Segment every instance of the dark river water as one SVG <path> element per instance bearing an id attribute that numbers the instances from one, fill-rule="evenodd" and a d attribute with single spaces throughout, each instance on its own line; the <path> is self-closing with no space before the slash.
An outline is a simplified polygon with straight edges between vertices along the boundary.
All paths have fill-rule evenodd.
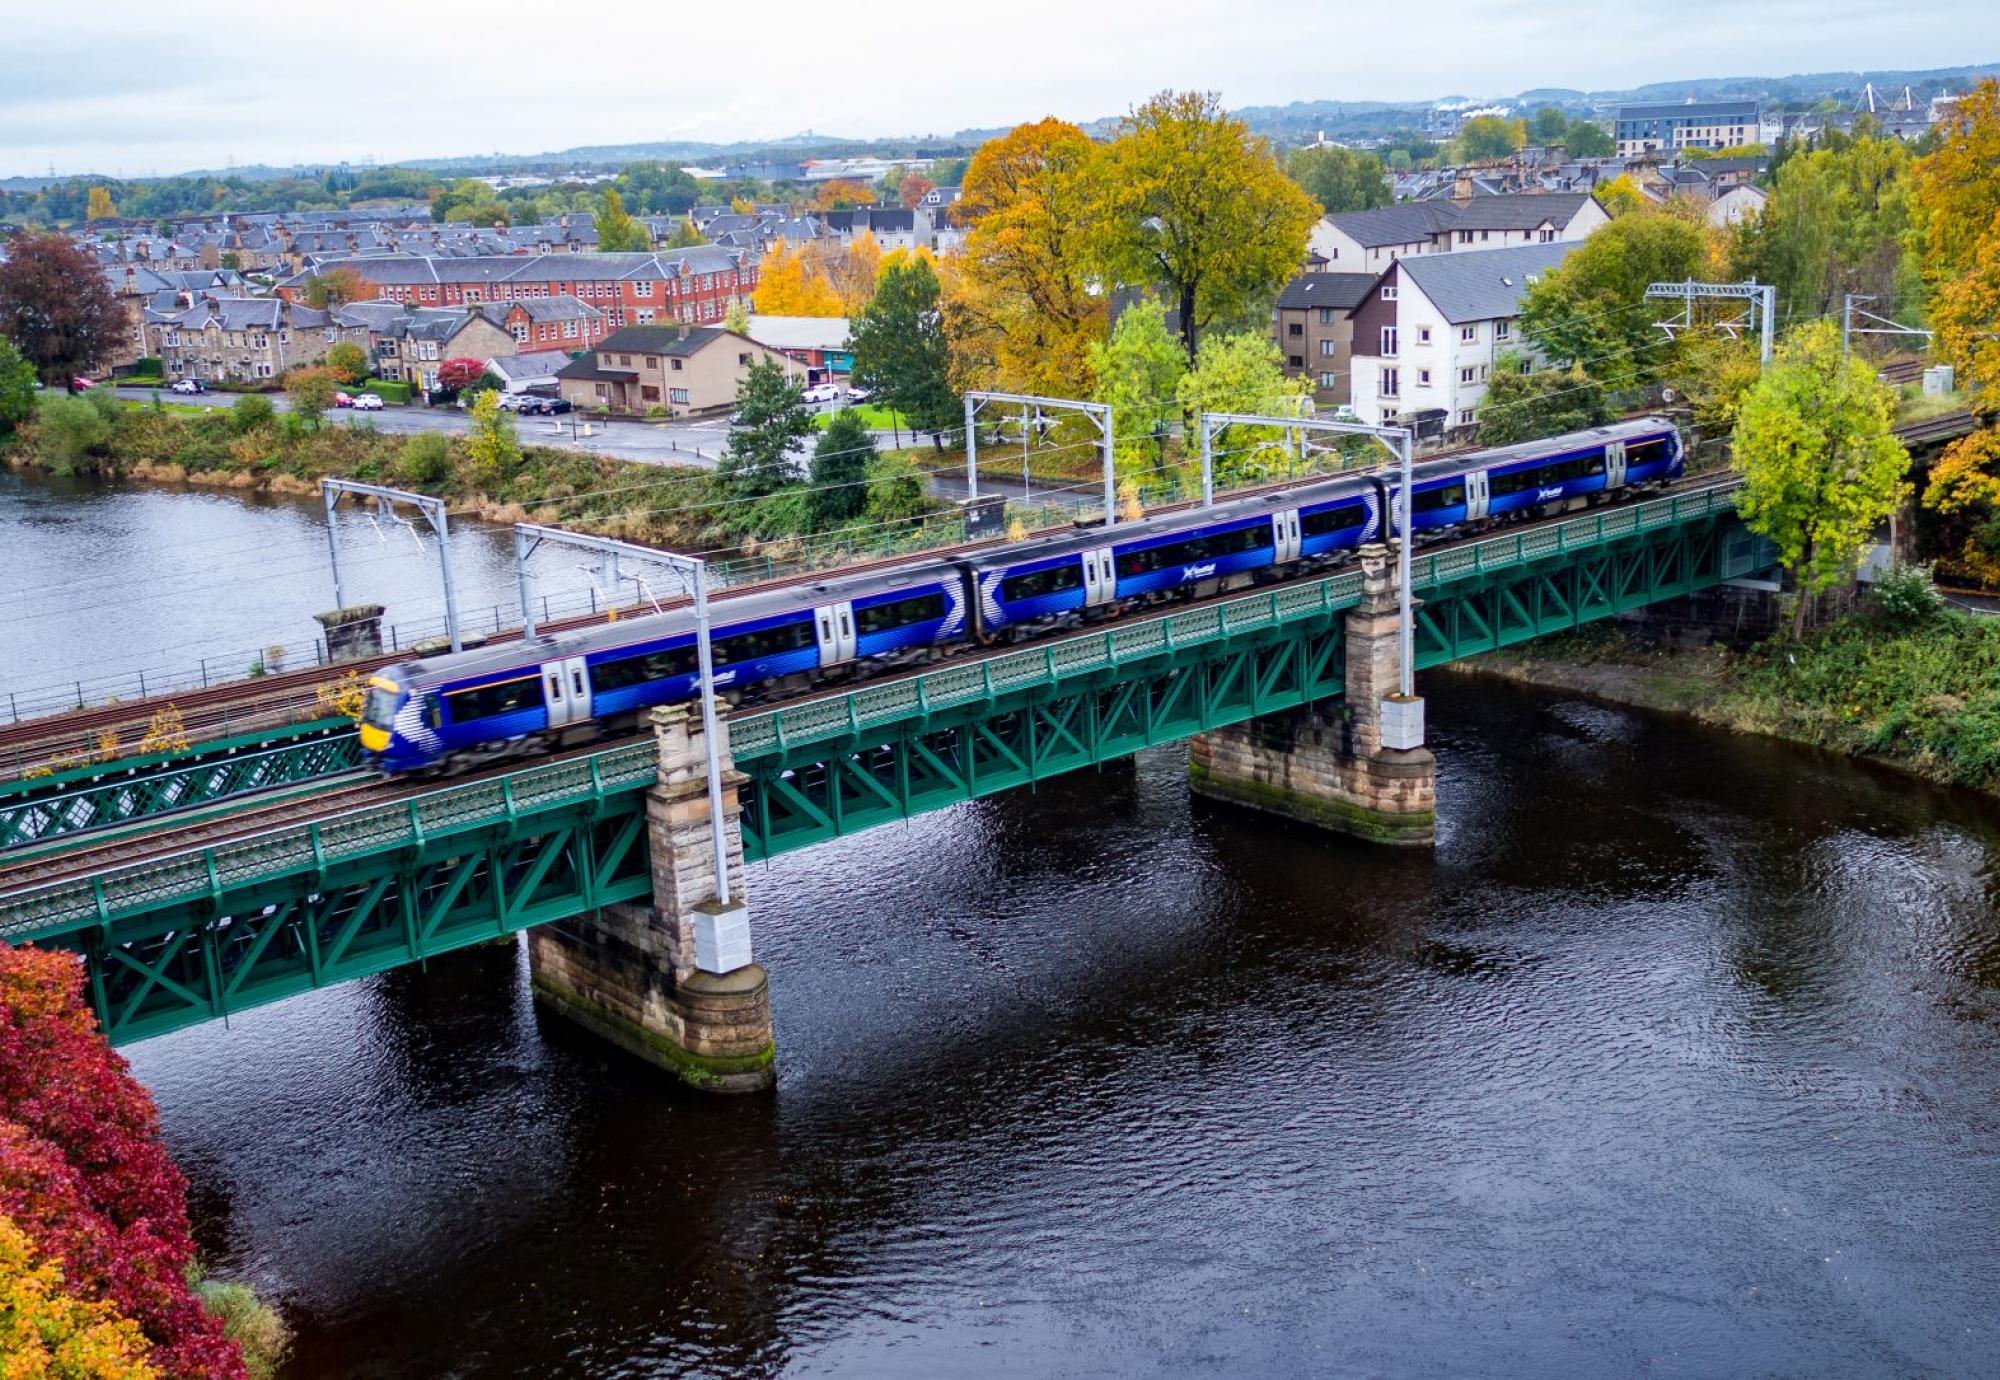
<path id="1" fill-rule="evenodd" d="M 1177 750 L 779 859 L 750 878 L 757 949 L 771 971 L 782 1079 L 775 1097 L 737 1102 L 682 1092 L 532 1009 L 521 951 L 496 947 L 298 999 L 131 1050 L 194 1184 L 203 1240 L 217 1267 L 276 1298 L 300 1331 L 291 1377 L 775 1375 L 1979 1376 L 2000 1365 L 2000 832 L 1992 807 L 1770 744 L 1484 680 L 1438 676 L 1428 682 L 1440 766 L 1441 840 L 1435 856 L 1381 852 L 1190 800 Z"/>
<path id="2" fill-rule="evenodd" d="M 757 955 L 771 970 L 781 1074 L 775 1097 L 727 1101 L 685 1092 L 533 1009 L 522 949 L 489 946 L 130 1048 L 191 1182 L 201 1241 L 215 1273 L 252 1282 L 298 1330 L 287 1378 L 466 1376 L 1980 1376 L 2000 1368 L 2000 807 L 1780 746 L 1494 681 L 1426 676 L 1440 775 L 1436 855 L 1389 853 L 1190 800 L 1179 749 L 778 859 L 750 876 Z M 177 646 L 171 616 L 192 609 L 215 644 L 252 646 L 320 605 L 316 512 L 205 495 L 51 492 L 0 479 L 0 590 L 73 582 L 69 616 L 0 611 L 0 667 L 60 678 L 83 655 Z M 163 596 L 175 552 L 260 550 L 263 573 L 210 572 Z M 367 592 L 420 612 L 429 568 L 382 555 Z"/>

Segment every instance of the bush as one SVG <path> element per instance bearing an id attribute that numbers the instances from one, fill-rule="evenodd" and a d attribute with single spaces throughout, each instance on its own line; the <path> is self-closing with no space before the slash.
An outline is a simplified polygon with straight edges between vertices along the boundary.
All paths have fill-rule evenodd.
<path id="1" fill-rule="evenodd" d="M 8 1363 L 7 1375 L 65 1377 L 69 1380 L 150 1380 L 157 1374 L 144 1360 L 150 1348 L 136 1324 L 102 1302 L 87 1302 L 73 1297 L 64 1289 L 61 1266 L 40 1256 L 27 1234 L 5 1217 L 0 1217 L 0 1354 Z"/>
<path id="2" fill-rule="evenodd" d="M 148 356 L 137 359 L 130 373 L 135 376 L 143 376 L 157 379 L 164 377 L 165 371 L 163 358 L 155 356 Z"/>
<path id="3" fill-rule="evenodd" d="M 291 1331 L 278 1314 L 245 1285 L 203 1280 L 197 1286 L 200 1297 L 208 1312 L 221 1320 L 223 1335 L 240 1348 L 249 1380 L 272 1380 L 291 1343 Z"/>
<path id="4" fill-rule="evenodd" d="M 1870 590 L 1870 597 L 1880 618 L 1892 629 L 1908 629 L 1921 625 L 1941 613 L 1946 605 L 1934 585 L 1930 568 L 1922 564 L 1908 565 L 1899 563 L 1880 573 Z"/>
<path id="5" fill-rule="evenodd" d="M 442 432 L 421 432 L 409 436 L 402 445 L 396 464 L 397 473 L 404 482 L 421 486 L 442 484 L 451 475 L 451 458 L 448 438 Z"/>
<path id="6" fill-rule="evenodd" d="M 386 404 L 397 405 L 409 404 L 412 396 L 412 386 L 405 382 L 374 379 L 370 379 L 362 385 L 362 391 L 381 397 Z"/>
<path id="7" fill-rule="evenodd" d="M 42 464 L 56 474 L 74 474 L 89 458 L 104 454 L 112 437 L 112 422 L 102 407 L 94 404 L 89 395 L 50 397 L 43 405 L 36 416 L 35 429 L 37 455 Z"/>
<path id="8" fill-rule="evenodd" d="M 268 425 L 275 415 L 274 405 L 267 397 L 256 394 L 247 394 L 238 398 L 231 406 L 231 420 L 233 429 L 239 436 Z"/>

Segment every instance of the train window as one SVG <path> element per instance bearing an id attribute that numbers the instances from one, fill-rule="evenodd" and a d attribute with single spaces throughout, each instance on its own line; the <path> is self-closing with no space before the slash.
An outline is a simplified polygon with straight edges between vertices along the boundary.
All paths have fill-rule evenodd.
<path id="1" fill-rule="evenodd" d="M 1493 498 L 1605 473 L 1605 460 L 1601 450 L 1589 454 L 1527 467 L 1510 473 L 1492 473 L 1489 482 L 1489 492 Z"/>
<path id="2" fill-rule="evenodd" d="M 1009 577 L 1001 583 L 1001 597 L 1010 602 L 1020 601 L 1081 588 L 1084 583 L 1080 560 L 1072 560 L 1061 565 L 1041 570 Z"/>
<path id="3" fill-rule="evenodd" d="M 1463 481 L 1417 493 L 1413 502 L 1414 511 L 1420 514 L 1444 508 L 1462 506 L 1465 501 L 1465 488 Z"/>
<path id="4" fill-rule="evenodd" d="M 1254 550 L 1272 544 L 1271 531 L 1267 523 L 1261 522 L 1249 526 L 1121 554 L 1117 560 L 1118 572 L 1123 577 L 1137 576 L 1180 565 L 1187 565 Z"/>
<path id="5" fill-rule="evenodd" d="M 395 690 L 386 690 L 379 687 L 371 687 L 367 693 L 363 717 L 363 722 L 376 727 L 387 728 L 392 724 L 399 692 Z"/>
<path id="6" fill-rule="evenodd" d="M 889 631 L 942 618 L 945 613 L 945 599 L 940 591 L 855 609 L 854 613 L 859 636 Z"/>
<path id="7" fill-rule="evenodd" d="M 731 665 L 745 663 L 810 647 L 816 643 L 812 621 L 808 618 L 776 626 L 738 634 L 716 640 L 711 648 L 715 665 Z"/>
<path id="8" fill-rule="evenodd" d="M 495 717 L 544 705 L 543 691 L 539 675 L 532 675 L 518 679 L 448 693 L 446 697 L 450 705 L 453 723 L 462 724 Z"/>
<path id="9" fill-rule="evenodd" d="M 1353 503 L 1301 515 L 1301 536 L 1311 537 L 1364 525 L 1366 520 L 1366 508 L 1360 503 Z"/>
<path id="10" fill-rule="evenodd" d="M 589 667 L 592 693 L 602 693 L 654 681 L 663 680 L 694 673 L 698 668 L 698 650 L 693 644 L 595 664 Z"/>
<path id="11" fill-rule="evenodd" d="M 1626 460 L 1628 469 L 1658 463 L 1666 459 L 1666 442 L 1662 437 L 1630 444 L 1627 449 Z"/>

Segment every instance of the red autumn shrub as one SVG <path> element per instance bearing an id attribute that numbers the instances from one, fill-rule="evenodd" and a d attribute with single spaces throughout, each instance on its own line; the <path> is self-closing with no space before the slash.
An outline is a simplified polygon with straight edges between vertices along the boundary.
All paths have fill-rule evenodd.
<path id="1" fill-rule="evenodd" d="M 44 1254 L 60 1261 L 69 1290 L 84 1299 L 102 1299 L 137 1322 L 155 1348 L 150 1359 L 162 1375 L 198 1380 L 236 1380 L 246 1374 L 239 1348 L 222 1336 L 221 1322 L 205 1310 L 186 1279 L 195 1252 L 185 1204 L 185 1180 L 159 1140 L 156 1108 L 100 1034 L 82 999 L 83 973 L 74 955 L 0 945 L 0 1213 L 16 1220 Z"/>

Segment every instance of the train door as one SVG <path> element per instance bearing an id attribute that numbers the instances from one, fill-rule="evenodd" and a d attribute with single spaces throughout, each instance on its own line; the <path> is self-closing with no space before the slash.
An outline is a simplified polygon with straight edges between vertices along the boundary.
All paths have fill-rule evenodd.
<path id="1" fill-rule="evenodd" d="M 1283 564 L 1299 559 L 1302 543 L 1299 513 L 1295 510 L 1284 510 L 1271 515 L 1274 544 L 1274 563 Z"/>
<path id="2" fill-rule="evenodd" d="M 1094 607 L 1110 601 L 1116 596 L 1116 577 L 1112 548 L 1099 548 L 1082 552 L 1082 559 L 1087 606 Z"/>
<path id="3" fill-rule="evenodd" d="M 1619 487 L 1625 483 L 1627 469 L 1626 444 L 1623 440 L 1607 442 L 1605 449 L 1605 486 L 1607 490 Z"/>
<path id="4" fill-rule="evenodd" d="M 815 632 L 818 645 L 821 666 L 831 666 L 851 661 L 856 657 L 857 645 L 851 602 L 842 602 L 818 608 L 815 612 Z"/>
<path id="5" fill-rule="evenodd" d="M 1466 521 L 1482 520 L 1488 516 L 1490 491 L 1488 473 L 1482 469 L 1466 473 L 1464 479 L 1465 487 Z"/>
<path id="6" fill-rule="evenodd" d="M 579 656 L 545 663 L 541 670 L 549 727 L 560 728 L 588 720 L 591 716 L 591 694 L 587 668 L 583 657 Z"/>

